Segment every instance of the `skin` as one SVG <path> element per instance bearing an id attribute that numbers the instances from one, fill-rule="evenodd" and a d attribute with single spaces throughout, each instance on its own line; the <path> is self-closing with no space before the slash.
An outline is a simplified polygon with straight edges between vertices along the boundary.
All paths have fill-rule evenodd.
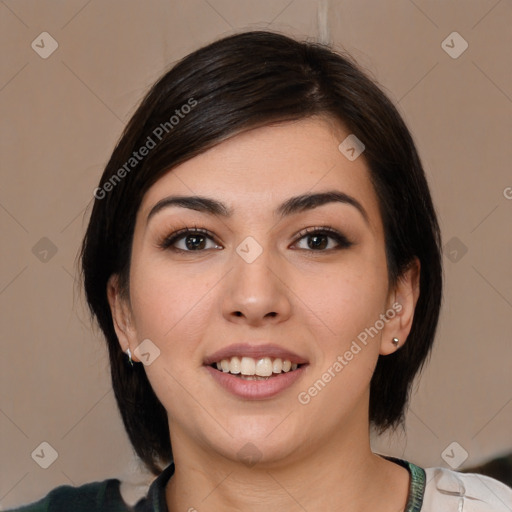
<path id="1" fill-rule="evenodd" d="M 168 172 L 147 191 L 137 214 L 130 273 L 130 298 L 123 301 L 115 275 L 109 280 L 108 295 L 119 341 L 123 351 L 130 347 L 134 361 L 140 361 L 135 350 L 142 340 L 150 339 L 161 353 L 145 370 L 153 388 L 168 413 L 176 470 L 165 491 L 169 510 L 227 511 L 314 510 L 357 512 L 365 510 L 397 512 L 405 509 L 410 478 L 407 470 L 370 452 L 368 410 L 370 382 L 378 357 L 396 351 L 391 338 L 398 337 L 402 346 L 410 331 L 419 291 L 419 262 L 415 261 L 393 289 L 388 284 L 383 225 L 364 155 L 351 162 L 337 149 L 349 132 L 331 119 L 311 118 L 252 130 L 235 136 Z M 270 400 L 241 400 L 220 387 L 202 365 L 206 356 L 230 344 L 244 341 L 276 343 L 307 358 L 309 364 L 300 380 Z M 298 402 L 297 395 L 306 390 L 351 346 L 352 341 L 398 301 L 402 308 L 306 406 Z M 279 219 L 273 211 L 292 195 L 339 190 L 357 199 L 367 213 L 368 223 L 354 206 L 335 202 Z M 157 202 L 169 195 L 199 195 L 218 199 L 234 211 L 230 219 L 176 206 L 162 209 L 145 224 L 149 211 Z M 204 239 L 203 249 L 181 253 L 158 247 L 159 240 L 186 226 L 208 229 L 215 237 Z M 354 245 L 334 250 L 339 244 L 328 236 L 320 249 L 310 248 L 311 237 L 301 235 L 304 229 L 329 226 L 345 235 Z M 252 264 L 241 258 L 235 248 L 249 235 L 264 249 Z M 249 441 L 256 447 L 259 459 L 255 465 L 246 465 L 237 454 Z M 174 246 L 186 250 L 184 238 L 175 242 Z"/>

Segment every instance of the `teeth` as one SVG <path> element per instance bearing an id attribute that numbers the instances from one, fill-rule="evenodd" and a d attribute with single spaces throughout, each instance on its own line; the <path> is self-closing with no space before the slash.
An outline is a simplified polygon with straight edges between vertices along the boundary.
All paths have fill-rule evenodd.
<path id="1" fill-rule="evenodd" d="M 255 375 L 256 373 L 256 363 L 254 359 L 247 357 L 242 357 L 240 366 L 242 375 Z"/>
<path id="2" fill-rule="evenodd" d="M 268 357 L 264 357 L 266 358 L 259 359 L 256 364 L 256 368 L 255 373 L 256 375 L 264 377 L 272 375 L 273 371 L 273 369 L 272 360 Z"/>
<path id="3" fill-rule="evenodd" d="M 274 360 L 273 365 L 273 373 L 281 373 L 283 366 L 283 361 L 280 359 L 278 358 Z"/>
<path id="4" fill-rule="evenodd" d="M 292 364 L 290 360 L 277 358 L 273 359 L 269 357 L 264 357 L 257 360 L 253 358 L 245 356 L 241 358 L 235 356 L 229 359 L 224 359 L 216 363 L 216 368 L 225 373 L 238 374 L 247 380 L 257 380 L 256 377 L 267 377 L 284 372 L 284 373 L 298 369 L 298 364 L 294 363 Z M 256 378 L 250 379 L 251 375 Z"/>
<path id="5" fill-rule="evenodd" d="M 244 375 L 240 375 L 240 379 L 241 378 L 244 380 L 267 380 L 271 377 L 263 377 L 255 375 L 249 375 L 251 376 Z"/>
<path id="6" fill-rule="evenodd" d="M 235 374 L 240 374 L 241 372 L 241 361 L 238 357 L 234 357 L 233 356 L 229 362 L 229 367 L 230 373 Z"/>

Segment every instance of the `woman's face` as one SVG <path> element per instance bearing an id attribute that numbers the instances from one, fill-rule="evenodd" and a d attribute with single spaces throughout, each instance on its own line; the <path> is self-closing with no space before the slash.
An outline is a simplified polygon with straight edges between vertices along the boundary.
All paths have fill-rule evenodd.
<path id="1" fill-rule="evenodd" d="M 117 333 L 124 351 L 130 346 L 135 361 L 143 361 L 152 387 L 168 413 L 174 451 L 191 446 L 232 459 L 271 461 L 295 458 L 334 443 L 343 443 L 357 435 L 367 436 L 369 383 L 379 355 L 393 352 L 392 337 L 405 341 L 412 317 L 409 288 L 388 291 L 384 233 L 376 197 L 363 156 L 351 161 L 337 147 L 350 134 L 332 121 L 311 119 L 260 128 L 235 136 L 167 173 L 147 191 L 137 215 L 130 271 L 130 305 L 115 301 L 115 280 L 108 292 L 115 315 Z M 169 198 L 201 198 L 171 202 Z"/>

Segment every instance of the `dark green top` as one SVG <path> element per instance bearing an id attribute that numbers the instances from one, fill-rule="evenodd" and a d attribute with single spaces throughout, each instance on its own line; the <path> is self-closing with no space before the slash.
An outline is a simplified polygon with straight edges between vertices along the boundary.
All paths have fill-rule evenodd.
<path id="1" fill-rule="evenodd" d="M 50 492 L 46 497 L 35 503 L 11 510 L 6 512 L 168 512 L 165 495 L 165 486 L 174 473 L 174 463 L 171 463 L 152 483 L 145 498 L 140 499 L 134 507 L 128 506 L 123 500 L 120 493 L 120 481 L 116 479 L 109 479 L 102 482 L 90 483 L 79 487 L 65 486 L 60 486 Z M 409 471 L 411 476 L 408 500 L 405 512 L 420 512 L 426 483 L 425 470 L 407 461 L 391 457 L 385 458 L 401 465 Z"/>

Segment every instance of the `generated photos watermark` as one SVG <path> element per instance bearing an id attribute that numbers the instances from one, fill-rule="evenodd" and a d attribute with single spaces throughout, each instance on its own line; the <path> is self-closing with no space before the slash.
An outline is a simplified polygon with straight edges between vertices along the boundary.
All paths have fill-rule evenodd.
<path id="1" fill-rule="evenodd" d="M 325 388 L 327 384 L 341 372 L 368 343 L 369 337 L 373 339 L 384 327 L 386 323 L 402 310 L 402 305 L 396 301 L 386 312 L 380 315 L 379 319 L 375 321 L 374 325 L 366 328 L 358 334 L 357 340 L 353 340 L 348 350 L 342 355 L 338 355 L 336 359 L 318 379 L 305 391 L 300 392 L 297 397 L 300 404 L 306 405 Z"/>
<path id="2" fill-rule="evenodd" d="M 188 101 L 179 108 L 175 110 L 175 114 L 170 117 L 168 121 L 163 122 L 153 129 L 152 133 L 147 137 L 145 142 L 138 150 L 133 152 L 131 157 L 100 187 L 96 188 L 93 193 L 94 197 L 99 200 L 104 199 L 121 181 L 129 173 L 150 153 L 165 136 L 173 130 L 198 103 L 192 96 Z"/>

